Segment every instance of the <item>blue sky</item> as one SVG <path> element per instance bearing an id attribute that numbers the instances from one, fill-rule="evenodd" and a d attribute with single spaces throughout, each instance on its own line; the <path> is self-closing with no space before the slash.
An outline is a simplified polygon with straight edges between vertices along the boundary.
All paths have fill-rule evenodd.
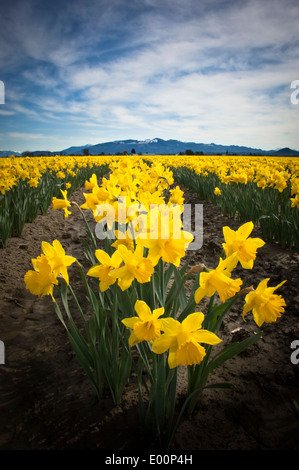
<path id="1" fill-rule="evenodd" d="M 129 138 L 142 140 L 155 137 L 209 143 L 245 145 L 267 150 L 288 147 L 299 150 L 299 104 L 291 103 L 291 83 L 299 78 L 299 0 L 97 0 L 61 1 L 35 0 L 2 0 L 0 16 L 0 80 L 5 84 L 5 103 L 0 105 L 0 149 L 17 151 L 32 150 L 58 151 L 73 145 L 84 145 Z"/>

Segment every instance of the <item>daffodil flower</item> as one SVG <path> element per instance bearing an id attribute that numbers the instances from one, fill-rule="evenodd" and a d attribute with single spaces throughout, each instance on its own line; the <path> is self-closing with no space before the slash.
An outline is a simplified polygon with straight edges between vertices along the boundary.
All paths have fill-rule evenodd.
<path id="1" fill-rule="evenodd" d="M 250 222 L 243 224 L 236 232 L 228 227 L 223 227 L 223 231 L 225 242 L 223 246 L 226 256 L 230 256 L 232 254 L 236 252 L 238 256 L 235 262 L 239 261 L 243 268 L 248 269 L 252 269 L 254 261 L 256 257 L 257 249 L 264 246 L 265 242 L 259 238 L 248 238 L 254 228 L 254 224 Z"/>
<path id="2" fill-rule="evenodd" d="M 181 187 L 177 186 L 169 191 L 171 195 L 169 199 L 169 204 L 179 204 L 181 207 L 184 203 L 184 192 L 179 188 Z"/>
<path id="3" fill-rule="evenodd" d="M 291 202 L 292 200 L 291 207 L 294 208 L 299 208 L 299 194 L 295 194 L 297 195 L 293 198 L 290 198 Z"/>
<path id="4" fill-rule="evenodd" d="M 198 304 L 204 296 L 211 297 L 217 291 L 222 302 L 225 302 L 229 298 L 235 295 L 239 291 L 242 284 L 242 279 L 237 279 L 235 280 L 231 279 L 231 272 L 236 265 L 237 253 L 234 253 L 224 260 L 221 258 L 216 269 L 205 272 L 201 272 L 199 280 L 199 287 L 195 293 L 195 300 Z"/>
<path id="5" fill-rule="evenodd" d="M 115 269 L 119 267 L 122 261 L 122 258 L 117 250 L 114 252 L 111 257 L 104 251 L 99 249 L 94 252 L 96 257 L 100 263 L 91 267 L 87 273 L 87 275 L 93 277 L 98 278 L 100 282 L 99 285 L 101 292 L 105 291 L 112 285 L 116 282 L 116 278 L 111 277 L 110 274 L 111 270 Z"/>
<path id="6" fill-rule="evenodd" d="M 64 209 L 65 214 L 65 218 L 67 218 L 71 213 L 67 208 L 71 206 L 71 204 L 67 199 L 67 190 L 60 190 L 62 194 L 63 198 L 64 199 L 60 199 L 55 197 L 52 198 L 53 210 L 62 209 Z"/>
<path id="7" fill-rule="evenodd" d="M 31 187 L 37 187 L 39 183 L 39 179 L 36 177 L 32 177 L 28 182 Z"/>
<path id="8" fill-rule="evenodd" d="M 91 190 L 98 185 L 97 182 L 97 178 L 96 174 L 93 174 L 90 179 L 90 180 L 85 182 L 85 189 L 87 190 L 91 189 Z"/>
<path id="9" fill-rule="evenodd" d="M 127 327 L 133 330 L 129 338 L 129 343 L 131 347 L 143 341 L 151 342 L 160 336 L 161 332 L 162 325 L 162 321 L 159 317 L 164 314 L 164 308 L 160 308 L 156 309 L 152 312 L 148 305 L 143 301 L 137 300 L 135 304 L 135 311 L 137 312 L 138 316 L 127 318 L 122 320 L 122 323 Z"/>
<path id="10" fill-rule="evenodd" d="M 45 255 L 40 255 L 37 259 L 33 259 L 32 262 L 35 271 L 30 270 L 25 274 L 24 279 L 26 287 L 32 294 L 41 297 L 47 295 L 51 295 L 54 302 L 53 291 L 54 285 L 57 285 L 58 283 L 57 279 L 48 260 Z"/>
<path id="11" fill-rule="evenodd" d="M 202 323 L 204 319 L 204 316 L 202 312 L 196 312 L 189 315 L 181 323 L 171 317 L 162 320 L 162 328 L 163 334 L 160 336 L 153 342 L 152 347 L 153 352 L 157 354 L 161 354 L 169 350 L 168 361 L 169 366 L 171 369 L 181 365 L 187 366 L 201 363 L 206 353 L 205 348 L 198 343 L 203 343 L 213 345 L 220 343 L 221 339 L 217 337 L 214 333 L 207 330 L 201 330 Z"/>
<path id="12" fill-rule="evenodd" d="M 161 257 L 164 262 L 174 264 L 175 266 L 179 266 L 181 258 L 185 255 L 185 252 L 188 245 L 193 239 L 193 235 L 190 233 L 181 229 L 182 222 L 180 218 L 181 212 L 180 206 L 174 207 L 176 206 L 171 207 L 164 205 L 164 207 L 154 208 L 150 210 L 149 217 L 150 222 L 147 237 L 142 236 L 137 238 L 136 242 L 149 249 L 148 258 L 152 260 L 153 265 L 156 266 Z"/>
<path id="13" fill-rule="evenodd" d="M 253 314 L 254 320 L 259 327 L 264 323 L 268 323 L 275 322 L 281 315 L 284 311 L 286 304 L 284 300 L 281 295 L 274 294 L 274 291 L 284 284 L 285 281 L 282 282 L 275 287 L 267 287 L 268 282 L 270 278 L 268 278 L 261 281 L 258 286 L 254 291 L 249 293 L 245 298 L 245 304 L 243 308 L 243 318 L 245 322 L 245 315 L 251 310 Z"/>
<path id="14" fill-rule="evenodd" d="M 154 269 L 153 265 L 150 259 L 143 256 L 143 247 L 140 245 L 137 246 L 134 252 L 130 250 L 124 245 L 119 245 L 117 250 L 120 255 L 122 259 L 123 263 L 119 268 L 113 270 L 108 274 L 112 277 L 118 279 L 118 284 L 123 291 L 129 288 L 135 278 L 139 283 L 144 283 L 149 282 Z"/>
<path id="15" fill-rule="evenodd" d="M 69 283 L 69 277 L 68 273 L 67 268 L 76 261 L 76 258 L 66 255 L 64 250 L 61 244 L 58 240 L 53 240 L 53 247 L 50 243 L 43 241 L 42 244 L 42 248 L 43 252 L 47 259 L 52 269 L 53 274 L 57 277 L 60 273 L 68 285 Z"/>
<path id="16" fill-rule="evenodd" d="M 91 193 L 83 193 L 86 201 L 81 207 L 83 209 L 89 209 L 95 212 L 98 206 L 102 204 L 112 204 L 117 201 L 121 188 L 115 186 L 111 187 L 102 185 L 102 186 L 93 185 Z"/>
<path id="17" fill-rule="evenodd" d="M 123 231 L 119 230 L 115 230 L 114 233 L 116 237 L 117 238 L 115 242 L 112 243 L 111 246 L 117 249 L 119 245 L 125 245 L 130 251 L 134 252 L 134 242 L 130 234 L 129 230 L 128 230 L 124 233 Z"/>

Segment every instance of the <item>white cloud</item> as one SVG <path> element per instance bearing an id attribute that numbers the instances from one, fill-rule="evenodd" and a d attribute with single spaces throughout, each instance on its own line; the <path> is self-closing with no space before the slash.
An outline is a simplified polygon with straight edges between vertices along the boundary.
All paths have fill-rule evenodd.
<path id="1" fill-rule="evenodd" d="M 294 123 L 298 117 L 299 107 L 290 106 L 290 84 L 297 76 L 299 68 L 298 39 L 299 7 L 295 1 L 281 2 L 277 0 L 230 2 L 225 0 L 216 2 L 186 0 L 183 7 L 181 0 L 166 1 L 146 0 L 142 1 L 145 11 L 141 11 L 140 2 L 133 0 L 127 10 L 121 1 L 103 2 L 100 15 L 97 1 L 77 2 L 71 11 L 66 8 L 65 14 L 70 16 L 52 14 L 45 18 L 38 16 L 30 3 L 14 13 L 20 27 L 16 30 L 14 43 L 22 42 L 21 51 L 36 62 L 36 66 L 23 69 L 22 76 L 28 86 L 33 85 L 28 95 L 20 85 L 15 94 L 10 93 L 11 107 L 2 111 L 23 113 L 35 120 L 51 122 L 59 120 L 69 127 L 71 134 L 75 125 L 91 131 L 82 135 L 82 141 L 88 141 L 89 134 L 100 142 L 100 137 L 93 133 L 96 128 L 106 135 L 115 133 L 114 140 L 120 137 L 144 138 L 159 137 L 255 146 L 270 148 L 287 145 L 299 149 L 299 143 Z M 72 29 L 72 19 L 77 21 L 78 29 Z M 136 8 L 139 14 L 132 15 Z"/>
<path id="2" fill-rule="evenodd" d="M 39 139 L 47 137 L 43 134 L 36 133 L 20 132 L 11 132 L 7 134 L 11 137 L 23 139 L 29 140 L 34 139 Z"/>
<path id="3" fill-rule="evenodd" d="M 0 116 L 7 116 L 14 115 L 15 113 L 15 112 L 7 110 L 4 110 L 0 109 Z"/>

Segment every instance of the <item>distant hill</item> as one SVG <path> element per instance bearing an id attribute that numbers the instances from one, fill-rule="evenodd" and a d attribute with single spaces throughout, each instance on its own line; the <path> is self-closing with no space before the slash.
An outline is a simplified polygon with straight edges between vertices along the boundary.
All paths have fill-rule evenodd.
<path id="1" fill-rule="evenodd" d="M 280 156 L 298 156 L 299 154 L 299 152 L 296 151 L 289 148 L 282 148 L 284 149 L 277 150 L 275 153 L 275 155 Z"/>
<path id="2" fill-rule="evenodd" d="M 289 147 L 268 151 L 258 148 L 254 148 L 245 146 L 229 145 L 210 143 L 209 144 L 192 142 L 185 142 L 173 139 L 165 140 L 158 138 L 142 140 L 131 139 L 114 141 L 90 145 L 74 146 L 58 151 L 53 152 L 45 151 L 38 151 L 30 152 L 31 155 L 39 156 L 42 155 L 99 155 L 103 154 L 110 155 L 126 154 L 159 155 L 193 154 L 210 155 L 254 155 L 277 156 L 299 156 L 299 151 L 290 149 Z M 0 156 L 19 155 L 21 153 L 9 151 L 0 151 Z"/>
<path id="3" fill-rule="evenodd" d="M 299 151 L 297 151 L 286 148 L 279 150 L 266 151 L 262 149 L 243 146 L 231 145 L 224 145 L 212 143 L 207 144 L 203 143 L 189 142 L 185 142 L 171 139 L 165 140 L 157 138 L 140 141 L 132 139 L 112 141 L 89 146 L 73 147 L 63 150 L 58 153 L 70 154 L 73 148 L 75 153 L 82 153 L 84 149 L 88 149 L 89 155 L 113 154 L 122 154 L 125 152 L 129 153 L 156 155 L 166 155 L 193 153 L 208 155 L 226 154 L 233 155 L 274 155 L 299 156 Z"/>
<path id="4" fill-rule="evenodd" d="M 59 153 L 59 154 L 63 153 L 67 155 L 74 154 L 83 154 L 84 149 L 89 148 L 92 146 L 89 144 L 87 145 L 77 146 L 73 146 L 58 152 L 56 152 L 56 154 Z"/>
<path id="5" fill-rule="evenodd" d="M 0 149 L 0 157 L 5 157 L 13 155 L 16 156 L 20 156 L 21 154 L 21 153 L 10 150 L 5 150 L 1 151 Z"/>

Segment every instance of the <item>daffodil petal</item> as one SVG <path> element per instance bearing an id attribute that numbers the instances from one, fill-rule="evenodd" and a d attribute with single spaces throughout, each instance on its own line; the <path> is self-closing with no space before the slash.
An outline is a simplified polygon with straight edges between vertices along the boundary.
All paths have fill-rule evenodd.
<path id="1" fill-rule="evenodd" d="M 135 317 L 137 316 L 133 317 L 130 317 L 122 320 L 122 323 L 127 327 L 133 329 L 136 323 L 136 322 L 140 321 L 139 317 Z"/>
<path id="2" fill-rule="evenodd" d="M 243 239 L 249 238 L 248 237 L 251 233 L 254 227 L 254 225 L 252 222 L 248 222 L 244 224 L 237 230 L 238 237 L 239 236 Z"/>
<path id="3" fill-rule="evenodd" d="M 155 339 L 152 345 L 152 349 L 154 353 L 158 354 L 162 354 L 163 353 L 167 350 L 175 346 L 176 342 L 176 338 L 175 336 L 171 336 L 164 334 L 162 334 L 159 338 Z"/>
<path id="4" fill-rule="evenodd" d="M 111 260 L 110 261 L 110 256 L 103 250 L 99 249 L 95 251 L 95 255 L 98 260 L 101 264 L 104 264 L 109 265 Z"/>
<path id="5" fill-rule="evenodd" d="M 215 345 L 223 341 L 214 333 L 207 330 L 200 330 L 192 334 L 192 337 L 199 343 L 203 343 L 211 345 Z"/>
<path id="6" fill-rule="evenodd" d="M 148 305 L 143 301 L 139 300 L 137 300 L 134 307 L 140 319 L 144 321 L 151 319 L 152 314 L 150 309 Z"/>
<path id="7" fill-rule="evenodd" d="M 188 331 L 193 332 L 201 328 L 202 323 L 204 319 L 204 316 L 202 312 L 197 312 L 190 314 L 183 320 L 182 324 L 184 329 Z"/>

